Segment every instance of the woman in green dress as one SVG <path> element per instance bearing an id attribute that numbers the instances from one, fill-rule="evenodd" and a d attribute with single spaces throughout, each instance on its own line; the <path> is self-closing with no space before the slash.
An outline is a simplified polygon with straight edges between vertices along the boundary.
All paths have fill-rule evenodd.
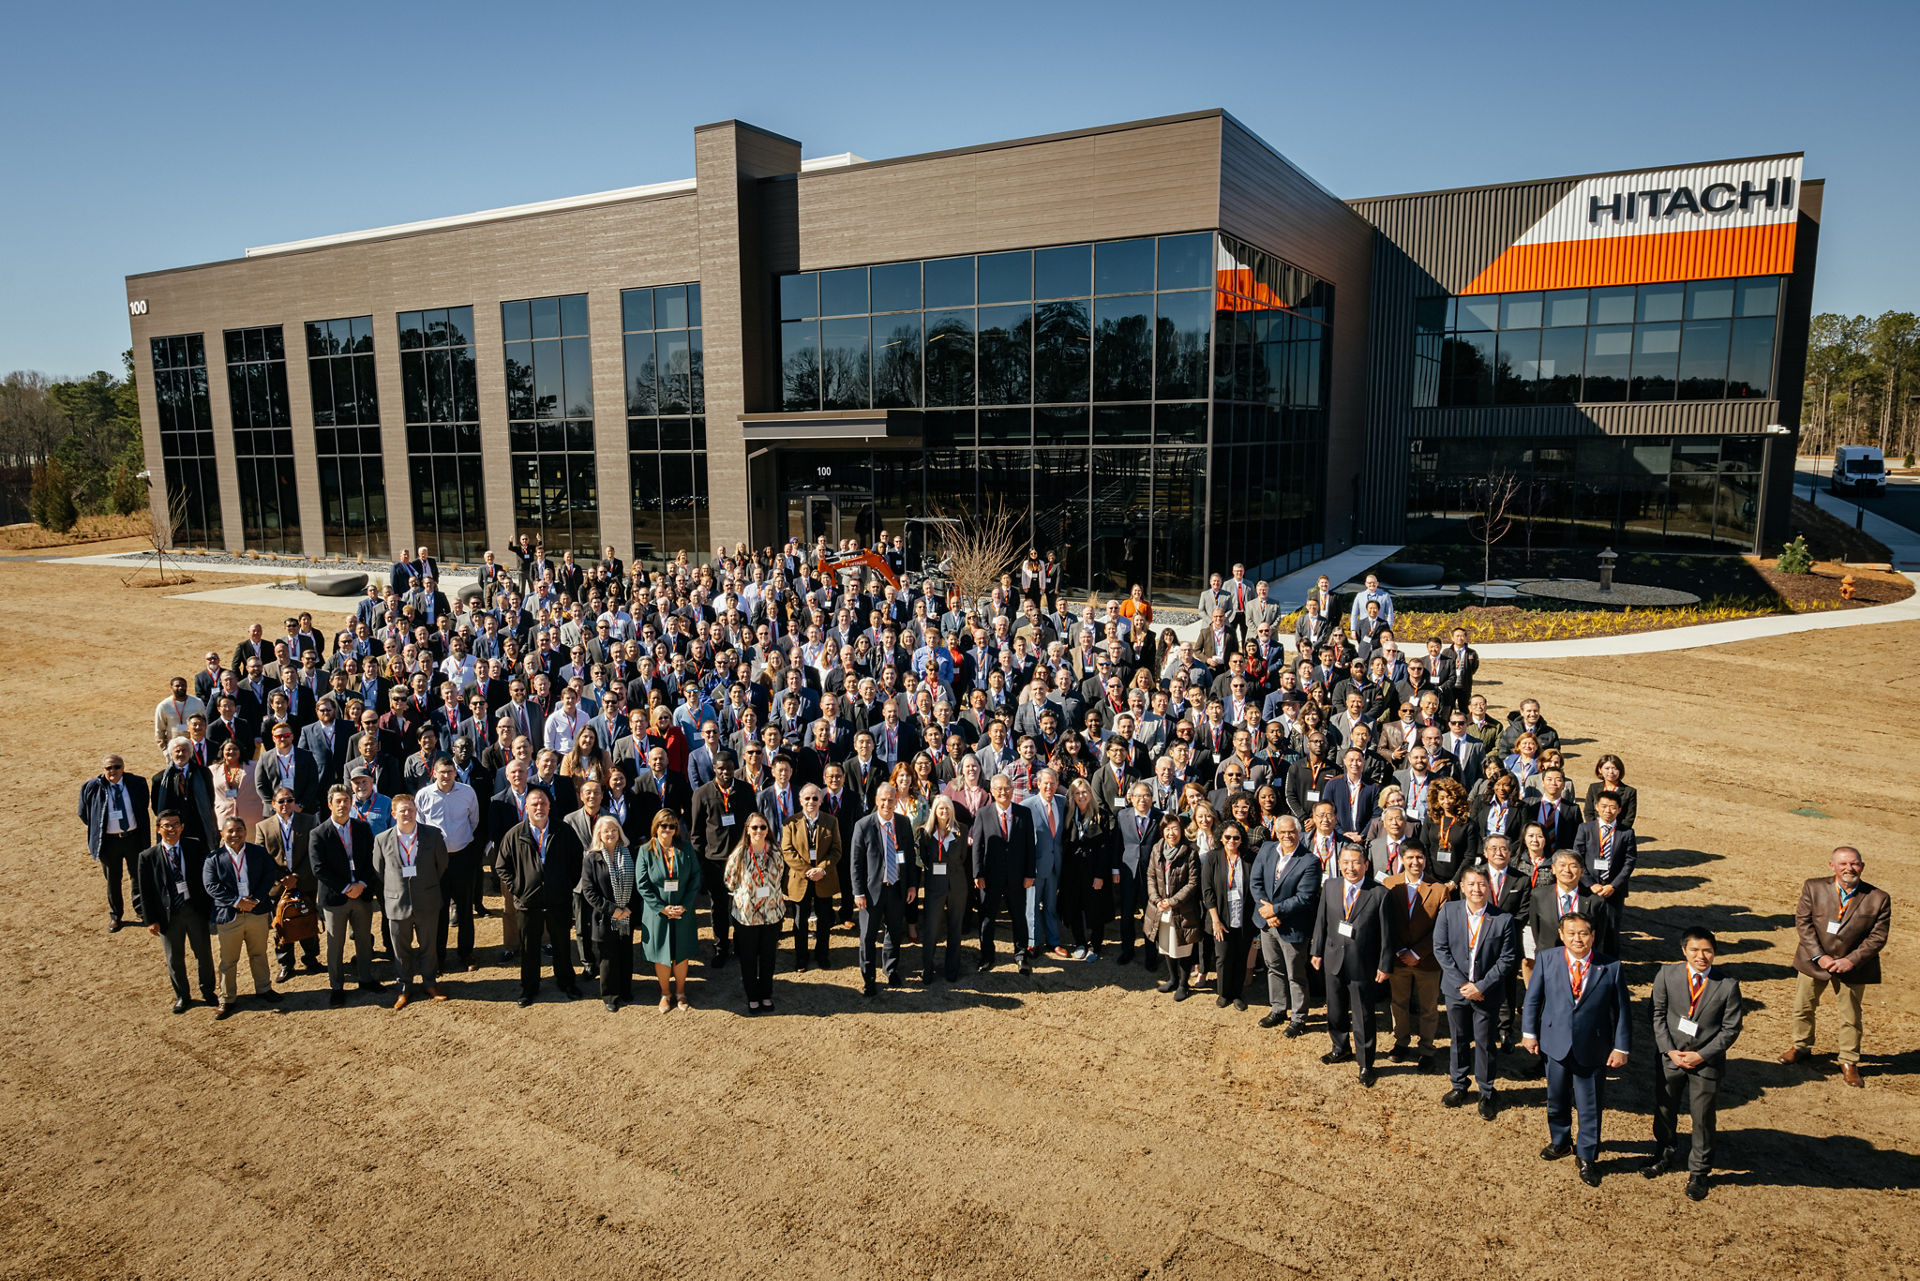
<path id="1" fill-rule="evenodd" d="M 642 955 L 654 966 L 661 993 L 660 1012 L 689 1008 L 685 994 L 688 962 L 698 951 L 698 926 L 693 910 L 700 887 L 700 868 L 695 852 L 681 834 L 679 821 L 672 811 L 663 809 L 652 819 L 651 838 L 638 852 L 636 885 L 642 901 Z"/>

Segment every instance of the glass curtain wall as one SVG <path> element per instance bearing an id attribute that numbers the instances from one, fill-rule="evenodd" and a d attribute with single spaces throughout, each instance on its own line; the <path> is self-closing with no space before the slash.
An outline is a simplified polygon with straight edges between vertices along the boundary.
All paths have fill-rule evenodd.
<path id="1" fill-rule="evenodd" d="M 282 327 L 276 326 L 226 330 L 224 337 L 244 544 L 249 549 L 295 556 L 303 552 L 294 468 L 294 452 Z"/>
<path id="2" fill-rule="evenodd" d="M 329 554 L 385 559 L 389 553 L 384 467 L 373 353 L 372 316 L 306 322 L 305 327 L 325 550 Z"/>
<path id="3" fill-rule="evenodd" d="M 173 534 L 175 544 L 214 548 L 222 547 L 222 515 L 217 481 L 206 357 L 202 333 L 152 338 L 150 343 L 164 476 L 163 482 L 170 512 L 177 498 L 183 510 Z"/>
<path id="4" fill-rule="evenodd" d="M 399 313 L 397 319 L 411 500 L 417 546 L 425 546 L 434 558 L 445 563 L 478 562 L 487 544 L 474 345 L 473 308 L 458 306 Z"/>
<path id="5" fill-rule="evenodd" d="M 556 556 L 569 549 L 580 559 L 598 559 L 600 550 L 587 294 L 510 301 L 501 305 L 515 533 L 528 535 Z"/>
<path id="6" fill-rule="evenodd" d="M 699 284 L 692 283 L 621 291 L 634 561 L 652 568 L 683 551 L 694 564 L 711 552 Z"/>

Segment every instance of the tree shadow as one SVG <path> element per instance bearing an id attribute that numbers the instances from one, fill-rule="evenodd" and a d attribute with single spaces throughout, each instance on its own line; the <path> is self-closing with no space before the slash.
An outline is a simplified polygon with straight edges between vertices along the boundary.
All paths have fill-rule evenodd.
<path id="1" fill-rule="evenodd" d="M 1654 838 L 1644 832 L 1637 832 L 1640 843 L 1641 866 L 1648 867 L 1674 868 L 1695 866 L 1699 864 L 1724 860 L 1724 855 L 1698 850 L 1674 847 L 1661 848 L 1653 847 Z"/>
<path id="2" fill-rule="evenodd" d="M 1856 1135 L 1838 1134 L 1819 1136 L 1762 1128 L 1720 1132 L 1715 1145 L 1715 1181 L 1734 1186 L 1767 1186 L 1833 1189 L 1912 1190 L 1920 1186 L 1920 1156 L 1880 1147 Z"/>

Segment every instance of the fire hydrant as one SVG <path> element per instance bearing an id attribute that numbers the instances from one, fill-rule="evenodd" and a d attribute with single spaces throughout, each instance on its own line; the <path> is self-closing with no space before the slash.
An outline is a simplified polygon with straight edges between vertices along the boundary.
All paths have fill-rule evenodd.
<path id="1" fill-rule="evenodd" d="M 1840 593 L 1844 601 L 1852 601 L 1856 594 L 1856 581 L 1853 575 L 1849 574 L 1841 579 Z"/>

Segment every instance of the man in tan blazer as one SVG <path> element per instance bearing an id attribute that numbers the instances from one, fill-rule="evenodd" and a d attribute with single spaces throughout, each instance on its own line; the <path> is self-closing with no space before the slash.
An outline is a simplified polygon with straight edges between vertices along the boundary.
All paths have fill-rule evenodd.
<path id="1" fill-rule="evenodd" d="M 1862 880 L 1864 862 L 1858 850 L 1844 845 L 1832 851 L 1830 875 L 1805 881 L 1794 917 L 1799 940 L 1794 962 L 1798 975 L 1793 1014 L 1794 1043 L 1779 1059 L 1786 1064 L 1811 1057 L 1815 1036 L 1815 1009 L 1822 995 L 1830 991 L 1835 998 L 1841 1024 L 1838 1053 L 1843 1079 L 1848 1086 L 1862 1086 L 1859 1066 L 1864 988 L 1881 981 L 1880 954 L 1890 931 L 1890 895 Z"/>
<path id="2" fill-rule="evenodd" d="M 800 812 L 787 822 L 781 834 L 781 853 L 787 865 L 785 897 L 791 906 L 796 970 L 808 969 L 807 931 L 809 917 L 813 920 L 815 936 L 814 960 L 822 970 L 830 968 L 829 933 L 836 913 L 832 903 L 840 891 L 838 864 L 844 850 L 836 816 L 823 812 L 824 793 L 818 785 L 808 784 L 800 790 Z"/>
<path id="3" fill-rule="evenodd" d="M 293 795 L 289 789 L 278 789 L 287 794 L 275 797 L 270 812 L 255 825 L 252 840 L 263 847 L 270 856 L 296 878 L 298 894 L 318 909 L 318 884 L 308 856 L 308 835 L 314 823 L 313 815 L 296 812 Z M 277 982 L 288 982 L 293 977 L 294 949 L 291 944 L 280 944 L 276 937 Z M 317 974 L 321 967 L 318 935 L 303 941 L 300 946 L 306 971 Z"/>
<path id="4" fill-rule="evenodd" d="M 1409 843 L 1402 849 L 1402 872 L 1385 880 L 1393 953 L 1389 982 L 1394 1042 L 1389 1054 L 1391 1062 L 1404 1063 L 1416 1057 L 1410 1046 L 1417 1028 L 1419 1071 L 1430 1071 L 1441 993 L 1441 968 L 1433 949 L 1433 933 L 1440 910 L 1451 897 L 1451 887 L 1445 882 L 1424 880 L 1428 858 L 1418 845 Z"/>

